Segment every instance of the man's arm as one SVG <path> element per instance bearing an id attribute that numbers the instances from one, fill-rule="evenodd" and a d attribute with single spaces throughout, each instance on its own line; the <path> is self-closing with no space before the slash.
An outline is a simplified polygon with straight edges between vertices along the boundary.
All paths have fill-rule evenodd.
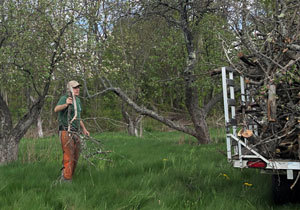
<path id="1" fill-rule="evenodd" d="M 86 130 L 88 129 L 86 129 L 84 124 L 82 120 L 80 120 L 80 125 L 83 131 L 84 135 L 90 136 L 88 135 L 90 135 L 89 131 Z"/>
<path id="2" fill-rule="evenodd" d="M 72 97 L 68 97 L 66 100 L 66 103 L 61 105 L 57 105 L 54 109 L 54 112 L 58 112 L 63 110 L 67 108 L 71 103 L 72 105 Z"/>

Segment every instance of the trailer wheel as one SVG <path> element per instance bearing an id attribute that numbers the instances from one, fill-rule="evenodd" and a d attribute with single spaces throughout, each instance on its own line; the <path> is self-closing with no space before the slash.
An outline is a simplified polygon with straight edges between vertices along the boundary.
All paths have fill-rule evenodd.
<path id="1" fill-rule="evenodd" d="M 294 182 L 296 180 L 288 180 L 286 176 L 287 175 L 272 175 L 272 191 L 273 199 L 275 204 L 282 204 L 290 202 L 300 202 L 296 200 L 299 196 L 296 195 L 300 195 L 300 185 L 298 182 L 295 186 L 292 191 L 290 188 Z"/>

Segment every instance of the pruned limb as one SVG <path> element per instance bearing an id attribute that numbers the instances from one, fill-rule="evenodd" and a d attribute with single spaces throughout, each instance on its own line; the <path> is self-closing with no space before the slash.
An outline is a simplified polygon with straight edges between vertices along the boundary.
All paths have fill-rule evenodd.
<path id="1" fill-rule="evenodd" d="M 275 122 L 276 120 L 276 116 L 277 118 L 276 113 L 276 85 L 273 85 L 273 84 L 269 86 L 268 97 L 268 120 L 271 122 Z"/>

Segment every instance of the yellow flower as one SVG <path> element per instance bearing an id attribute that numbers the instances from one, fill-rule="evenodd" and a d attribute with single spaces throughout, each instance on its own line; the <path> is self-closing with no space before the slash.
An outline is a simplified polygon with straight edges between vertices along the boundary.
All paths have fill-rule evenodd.
<path id="1" fill-rule="evenodd" d="M 220 173 L 219 177 L 220 176 L 224 176 L 226 179 L 230 179 L 228 175 L 224 173 Z"/>
<path id="2" fill-rule="evenodd" d="M 245 182 L 244 185 L 248 187 L 250 187 L 254 184 L 252 184 Z"/>
<path id="3" fill-rule="evenodd" d="M 164 158 L 163 161 L 168 161 L 168 159 Z"/>
<path id="4" fill-rule="evenodd" d="M 228 175 L 224 173 L 223 176 L 227 179 L 229 179 L 229 176 Z"/>

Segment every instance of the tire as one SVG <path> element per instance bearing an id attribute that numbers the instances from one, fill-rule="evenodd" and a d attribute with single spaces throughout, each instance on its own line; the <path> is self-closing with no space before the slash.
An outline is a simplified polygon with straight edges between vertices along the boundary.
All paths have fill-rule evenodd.
<path id="1" fill-rule="evenodd" d="M 298 182 L 292 190 L 290 188 L 293 184 L 295 180 L 288 180 L 286 176 L 287 175 L 278 175 L 274 174 L 276 175 L 272 175 L 272 192 L 273 200 L 275 204 L 284 204 L 290 202 L 300 202 L 300 179 Z"/>

